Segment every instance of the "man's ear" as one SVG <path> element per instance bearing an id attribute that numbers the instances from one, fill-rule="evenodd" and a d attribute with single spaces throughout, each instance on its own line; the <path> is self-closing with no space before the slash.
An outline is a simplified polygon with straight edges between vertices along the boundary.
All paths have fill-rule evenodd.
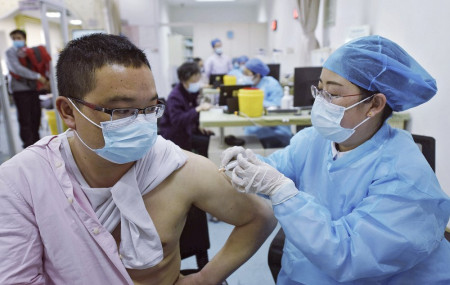
<path id="1" fill-rule="evenodd" d="M 74 108 L 71 102 L 70 103 L 68 98 L 62 96 L 58 96 L 58 98 L 56 98 L 56 108 L 62 119 L 69 128 L 76 130 L 76 125 L 74 116 L 73 111 L 74 113 Z"/>
<path id="2" fill-rule="evenodd" d="M 372 117 L 380 113 L 382 113 L 386 104 L 386 98 L 384 94 L 382 93 L 376 93 L 371 101 L 371 105 L 372 104 L 367 114 L 368 116 Z"/>

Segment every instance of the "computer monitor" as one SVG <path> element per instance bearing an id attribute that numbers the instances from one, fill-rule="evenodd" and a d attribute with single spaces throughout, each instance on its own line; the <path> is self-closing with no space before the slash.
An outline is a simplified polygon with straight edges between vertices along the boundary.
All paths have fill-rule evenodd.
<path id="1" fill-rule="evenodd" d="M 270 70 L 268 76 L 272 76 L 273 77 L 277 80 L 279 81 L 280 77 L 280 64 L 267 64 Z"/>
<path id="2" fill-rule="evenodd" d="M 311 85 L 317 85 L 318 84 L 322 68 L 323 67 L 303 67 L 299 68 L 294 68 L 294 107 L 300 107 L 303 109 L 311 109 L 314 102 L 314 98 L 312 97 L 311 90 Z"/>
<path id="3" fill-rule="evenodd" d="M 223 76 L 227 74 L 210 74 L 209 79 L 209 85 L 213 86 L 213 88 L 216 88 L 223 84 Z"/>
<path id="4" fill-rule="evenodd" d="M 221 85 L 220 88 L 219 101 L 219 105 L 224 106 L 225 104 L 228 108 L 228 113 L 234 113 L 234 112 L 239 110 L 238 105 L 238 90 L 243 88 L 250 87 L 252 86 L 250 85 Z"/>

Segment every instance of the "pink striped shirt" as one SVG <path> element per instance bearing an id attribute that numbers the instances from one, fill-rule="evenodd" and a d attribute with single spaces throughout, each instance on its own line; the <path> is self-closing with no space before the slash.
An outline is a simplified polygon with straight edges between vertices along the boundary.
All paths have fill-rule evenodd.
<path id="1" fill-rule="evenodd" d="M 89 202 L 82 191 L 66 171 L 60 151 L 61 138 L 54 136 L 44 138 L 0 166 L 0 257 L 0 284 L 133 284 L 133 283 L 120 259 L 115 240 L 111 235 L 99 222 Z"/>

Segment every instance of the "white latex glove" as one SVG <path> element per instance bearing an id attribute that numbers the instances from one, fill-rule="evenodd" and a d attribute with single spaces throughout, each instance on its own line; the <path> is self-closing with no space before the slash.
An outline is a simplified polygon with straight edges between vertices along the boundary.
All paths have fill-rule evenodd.
<path id="1" fill-rule="evenodd" d="M 259 160 L 251 150 L 247 149 L 244 154 L 240 153 L 237 156 L 237 164 L 234 169 L 232 175 L 232 185 L 239 191 L 249 193 L 257 193 L 266 195 L 270 197 L 276 193 L 283 185 L 289 183 L 293 185 L 292 181 L 270 165 Z"/>
<path id="2" fill-rule="evenodd" d="M 221 157 L 221 161 L 220 168 L 225 168 L 223 169 L 232 171 L 236 163 L 229 164 L 232 162 L 236 160 L 238 155 L 239 154 L 243 154 L 245 153 L 245 149 L 243 147 L 239 146 L 234 146 L 229 148 L 228 148 L 222 152 Z"/>

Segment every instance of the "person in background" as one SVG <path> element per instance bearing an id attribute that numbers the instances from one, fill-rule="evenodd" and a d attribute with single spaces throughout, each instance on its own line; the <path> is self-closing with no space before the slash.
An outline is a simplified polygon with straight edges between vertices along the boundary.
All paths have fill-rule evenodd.
<path id="1" fill-rule="evenodd" d="M 236 147 L 223 152 L 222 166 L 237 158 L 237 165 L 232 171 L 232 183 L 238 190 L 263 195 L 270 198 L 277 218 L 286 236 L 281 267 L 276 284 L 450 284 L 450 243 L 443 237 L 450 215 L 450 199 L 441 188 L 434 172 L 408 132 L 391 127 L 387 122 L 393 111 L 400 112 L 420 105 L 431 99 L 437 92 L 436 82 L 421 65 L 397 44 L 383 37 L 374 35 L 360 38 L 347 43 L 331 54 L 324 64 L 318 85 L 312 87 L 312 94 L 315 99 L 311 112 L 312 127 L 301 130 L 292 138 L 289 146 L 259 160 L 251 151 Z"/>
<path id="2" fill-rule="evenodd" d="M 21 64 L 19 60 L 20 57 L 26 57 L 25 49 L 26 47 L 26 32 L 22 30 L 17 29 L 10 32 L 10 37 L 13 42 L 13 46 L 6 51 L 6 62 L 9 72 L 8 78 L 9 84 L 9 91 L 13 96 L 17 111 L 20 137 L 22 141 L 23 149 L 40 140 L 39 130 L 41 117 L 41 107 L 39 97 L 41 92 L 37 90 L 36 80 L 47 86 L 49 81 L 39 73 L 32 70 Z"/>
<path id="3" fill-rule="evenodd" d="M 203 60 L 199 57 L 195 57 L 193 60 L 193 62 L 197 63 L 198 67 L 199 66 L 201 74 L 201 79 L 202 87 L 203 87 L 209 84 L 209 79 L 206 75 L 205 71 L 204 64 Z"/>
<path id="4" fill-rule="evenodd" d="M 232 64 L 230 58 L 223 54 L 222 44 L 221 40 L 216 38 L 211 41 L 211 45 L 213 49 L 214 54 L 209 57 L 206 61 L 205 66 L 205 73 L 208 79 L 211 74 L 226 74 L 232 70 Z"/>
<path id="5" fill-rule="evenodd" d="M 268 66 L 260 60 L 256 58 L 253 58 L 246 62 L 243 72 L 244 76 L 243 84 L 250 84 L 259 89 L 263 90 L 264 94 L 263 106 L 266 108 L 273 107 L 279 107 L 281 104 L 281 100 L 283 96 L 283 90 L 279 82 L 271 76 L 268 76 L 270 70 Z M 265 127 L 252 126 L 244 128 L 247 135 L 256 135 L 261 142 L 264 148 L 277 148 L 287 146 L 292 135 L 290 126 L 283 126 Z"/>
<path id="6" fill-rule="evenodd" d="M 254 254 L 276 225 L 272 210 L 260 197 L 245 197 L 233 190 L 229 182 L 211 161 L 203 157 L 181 149 L 173 143 L 157 135 L 157 119 L 164 113 L 164 106 L 158 99 L 153 74 L 145 54 L 125 37 L 106 34 L 91 34 L 69 42 L 60 54 L 56 68 L 59 96 L 56 101 L 56 107 L 61 117 L 70 129 L 58 136 L 47 136 L 0 165 L 0 255 L 0 284 L 159 284 L 164 285 L 219 284 Z M 221 250 L 199 272 L 185 276 L 180 273 L 180 238 L 189 211 L 193 205 L 235 226 Z"/>
<path id="7" fill-rule="evenodd" d="M 227 74 L 230 75 L 236 76 L 236 82 L 238 85 L 243 84 L 244 84 L 244 77 L 243 72 L 245 65 L 245 64 L 248 60 L 248 57 L 246 56 L 239 56 L 241 57 L 234 58 L 232 59 L 233 69 Z"/>
<path id="8" fill-rule="evenodd" d="M 214 134 L 213 132 L 199 127 L 199 116 L 201 111 L 209 110 L 212 106 L 210 103 L 203 103 L 199 104 L 198 99 L 200 93 L 201 83 L 201 73 L 197 63 L 193 62 L 184 62 L 177 70 L 179 82 L 172 90 L 167 99 L 165 112 L 158 125 L 160 135 L 166 139 L 170 140 L 185 150 L 192 151 L 203 156 L 208 157 L 209 137 Z"/>

